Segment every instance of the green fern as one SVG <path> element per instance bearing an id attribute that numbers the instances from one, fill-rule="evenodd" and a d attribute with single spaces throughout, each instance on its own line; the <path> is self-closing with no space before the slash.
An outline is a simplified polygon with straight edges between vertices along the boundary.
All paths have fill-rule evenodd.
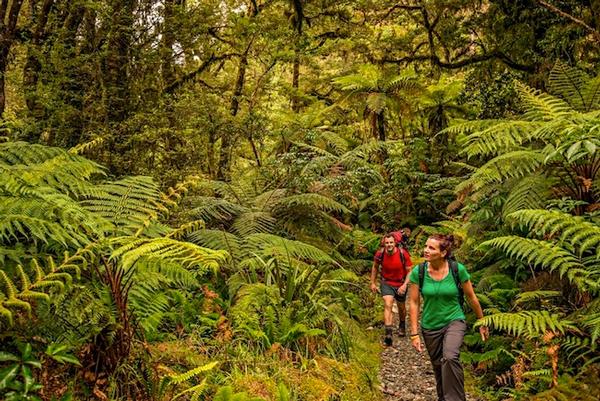
<path id="1" fill-rule="evenodd" d="M 523 210 L 515 212 L 509 215 L 508 219 L 523 225 L 532 230 L 539 236 L 557 236 L 560 242 L 568 243 L 574 248 L 579 250 L 579 255 L 591 250 L 596 250 L 596 255 L 600 257 L 600 226 L 588 221 L 583 217 L 571 215 L 563 212 L 542 210 L 534 209 L 536 210 Z"/>
<path id="2" fill-rule="evenodd" d="M 54 260 L 48 258 L 47 274 L 36 259 L 31 260 L 31 269 L 35 274 L 35 278 L 30 277 L 30 273 L 21 265 L 16 266 L 16 274 L 20 281 L 19 287 L 12 278 L 4 270 L 0 270 L 0 315 L 4 317 L 9 325 L 13 325 L 13 312 L 15 309 L 25 311 L 31 316 L 36 301 L 49 301 L 50 295 L 65 292 L 65 284 L 70 285 L 72 281 L 72 277 L 69 271 L 74 270 L 79 274 L 79 268 L 71 263 L 77 256 L 73 257 L 66 257 L 63 263 L 59 265 L 55 265 Z"/>
<path id="3" fill-rule="evenodd" d="M 546 268 L 551 271 L 558 270 L 561 276 L 566 274 L 569 279 L 580 285 L 591 284 L 591 282 L 584 280 L 591 274 L 577 257 L 563 248 L 552 244 L 546 241 L 527 239 L 516 236 L 505 236 L 495 238 L 480 244 L 484 248 L 489 246 L 501 249 L 510 256 L 528 263 Z"/>
<path id="4" fill-rule="evenodd" d="M 225 260 L 227 254 L 223 251 L 218 251 L 200 247 L 192 243 L 179 241 L 169 238 L 153 238 L 137 239 L 130 237 L 119 237 L 112 240 L 118 244 L 123 244 L 112 253 L 111 258 L 116 259 L 120 259 L 124 268 L 127 269 L 131 267 L 142 258 L 149 259 L 163 259 L 172 262 L 177 262 L 191 268 L 206 269 L 210 269 L 215 270 L 219 267 L 219 263 Z"/>
<path id="5" fill-rule="evenodd" d="M 495 313 L 478 320 L 477 325 L 488 326 L 515 336 L 519 336 L 523 335 L 529 338 L 535 338 L 543 336 L 548 331 L 556 332 L 563 334 L 570 330 L 577 331 L 575 323 L 558 314 L 551 314 L 546 311 L 522 311 L 514 313 Z"/>

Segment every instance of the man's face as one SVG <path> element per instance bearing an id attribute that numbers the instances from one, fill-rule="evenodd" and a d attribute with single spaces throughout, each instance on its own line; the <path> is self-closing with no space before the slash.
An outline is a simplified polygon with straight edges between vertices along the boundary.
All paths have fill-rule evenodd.
<path id="1" fill-rule="evenodd" d="M 388 237 L 384 238 L 384 246 L 385 250 L 389 253 L 393 253 L 394 252 L 395 244 L 396 246 L 395 241 L 393 237 Z"/>

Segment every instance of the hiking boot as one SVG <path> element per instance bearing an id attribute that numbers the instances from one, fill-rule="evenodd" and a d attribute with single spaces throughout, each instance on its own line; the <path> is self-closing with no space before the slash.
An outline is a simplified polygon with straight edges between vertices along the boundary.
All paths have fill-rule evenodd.
<path id="1" fill-rule="evenodd" d="M 406 335 L 406 331 L 404 326 L 400 326 L 398 329 L 398 336 L 403 337 L 407 336 Z"/>
<path id="2" fill-rule="evenodd" d="M 392 346 L 393 342 L 392 337 L 385 336 L 387 337 L 384 338 L 384 342 L 385 346 Z"/>

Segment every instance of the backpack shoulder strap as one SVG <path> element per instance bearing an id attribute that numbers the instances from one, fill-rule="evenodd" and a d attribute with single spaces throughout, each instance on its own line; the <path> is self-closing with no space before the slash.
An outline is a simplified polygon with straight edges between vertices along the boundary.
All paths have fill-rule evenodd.
<path id="1" fill-rule="evenodd" d="M 399 252 L 399 256 L 402 264 L 403 269 L 407 268 L 406 267 L 406 259 L 403 250 L 403 246 L 400 244 L 398 244 L 397 247 Z"/>
<path id="2" fill-rule="evenodd" d="M 451 258 L 448 262 L 454 281 L 458 290 L 458 298 L 459 304 L 464 310 L 464 294 L 461 281 L 458 272 L 458 264 L 456 260 L 452 259 Z"/>
<path id="3" fill-rule="evenodd" d="M 422 291 L 424 280 L 425 274 L 425 270 L 427 267 L 427 262 L 423 262 L 425 263 L 422 263 L 417 266 L 418 270 L 418 277 L 419 287 L 419 291 L 422 295 Z"/>

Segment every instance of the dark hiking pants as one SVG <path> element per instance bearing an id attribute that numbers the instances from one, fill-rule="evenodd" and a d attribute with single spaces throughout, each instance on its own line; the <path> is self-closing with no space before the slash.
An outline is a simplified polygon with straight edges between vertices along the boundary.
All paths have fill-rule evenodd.
<path id="1" fill-rule="evenodd" d="M 438 397 L 438 401 L 465 401 L 464 380 L 463 369 L 459 359 L 459 354 L 466 329 L 466 324 L 464 320 L 457 320 L 440 329 L 434 330 L 422 330 L 424 341 L 432 363 L 436 381 L 436 388 Z"/>

